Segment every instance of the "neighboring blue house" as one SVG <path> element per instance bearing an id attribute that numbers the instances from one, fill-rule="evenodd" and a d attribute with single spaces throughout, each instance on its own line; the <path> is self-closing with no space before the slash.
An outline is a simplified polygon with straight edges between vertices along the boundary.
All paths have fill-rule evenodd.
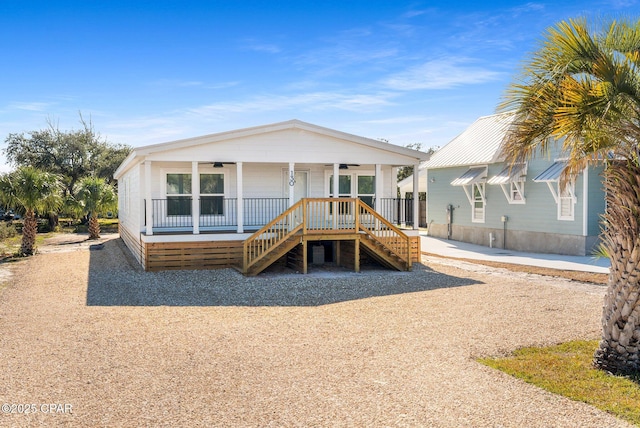
<path id="1" fill-rule="evenodd" d="M 510 168 L 501 156 L 501 145 L 514 117 L 507 113 L 478 118 L 471 126 L 436 153 L 420 167 L 420 191 L 427 191 L 428 234 L 432 236 L 483 245 L 522 251 L 579 255 L 589 255 L 597 248 L 600 229 L 600 216 L 604 212 L 605 204 L 601 173 L 603 167 L 588 167 L 565 187 L 561 175 L 565 167 L 562 155 L 559 151 Z"/>

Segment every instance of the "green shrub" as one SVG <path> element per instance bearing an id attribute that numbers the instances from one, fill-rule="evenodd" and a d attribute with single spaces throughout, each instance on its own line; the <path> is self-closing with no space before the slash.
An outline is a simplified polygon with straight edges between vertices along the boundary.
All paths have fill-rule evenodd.
<path id="1" fill-rule="evenodd" d="M 0 239 L 4 239 L 8 238 L 15 237 L 18 233 L 15 226 L 12 224 L 5 222 L 0 222 Z"/>

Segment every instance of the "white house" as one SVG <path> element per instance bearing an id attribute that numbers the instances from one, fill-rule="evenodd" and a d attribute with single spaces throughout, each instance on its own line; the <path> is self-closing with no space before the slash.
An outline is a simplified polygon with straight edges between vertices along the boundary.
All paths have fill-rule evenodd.
<path id="1" fill-rule="evenodd" d="M 195 268 L 237 267 L 248 274 L 255 274 L 273 263 L 289 259 L 305 272 L 308 261 L 327 260 L 357 268 L 365 254 L 381 263 L 400 268 L 403 264 L 392 260 L 404 258 L 404 268 L 410 268 L 411 249 L 406 243 L 411 242 L 417 248 L 416 232 L 400 230 L 387 219 L 395 220 L 397 187 L 396 168 L 402 166 L 416 166 L 428 157 L 425 153 L 295 120 L 135 148 L 114 174 L 118 182 L 120 229 L 121 237 L 140 263 L 148 270 Z M 411 259 L 418 259 L 415 247 Z M 307 254 L 307 244 L 314 251 Z"/>
<path id="2" fill-rule="evenodd" d="M 432 236 L 496 247 L 524 251 L 580 255 L 590 254 L 597 246 L 600 232 L 599 221 L 605 207 L 601 176 L 602 167 L 595 166 L 586 168 L 576 178 L 566 183 L 561 181 L 566 162 L 560 146 L 523 164 L 512 166 L 505 163 L 501 154 L 503 143 L 513 121 L 513 114 L 504 113 L 482 117 L 477 120 L 420 166 L 419 190 L 427 192 L 427 209 L 428 233 Z M 401 191 L 411 191 L 414 178 L 398 183 Z"/>

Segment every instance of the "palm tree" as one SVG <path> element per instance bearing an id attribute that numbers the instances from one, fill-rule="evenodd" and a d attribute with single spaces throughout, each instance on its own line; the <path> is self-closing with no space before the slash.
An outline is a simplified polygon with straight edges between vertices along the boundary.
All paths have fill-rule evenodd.
<path id="1" fill-rule="evenodd" d="M 541 46 L 524 65 L 522 77 L 508 88 L 500 110 L 516 112 L 515 126 L 503 144 L 503 152 L 510 163 L 520 162 L 547 151 L 551 144 L 559 144 L 568 160 L 564 179 L 574 176 L 591 163 L 605 164 L 604 180 L 607 208 L 602 220 L 602 236 L 601 251 L 611 259 L 611 266 L 607 292 L 604 303 L 602 321 L 602 339 L 594 357 L 594 366 L 616 374 L 638 373 L 640 369 L 640 154 L 638 143 L 640 139 L 640 22 L 613 21 L 590 28 L 585 19 L 562 21 L 549 30 Z"/>
<path id="2" fill-rule="evenodd" d="M 98 220 L 98 215 L 115 210 L 117 206 L 117 197 L 113 186 L 107 183 L 105 179 L 96 177 L 87 177 L 81 180 L 77 194 L 77 198 L 84 207 L 85 212 L 89 215 L 89 239 L 98 239 L 100 236 L 100 226 Z"/>
<path id="3" fill-rule="evenodd" d="M 37 223 L 36 214 L 46 213 L 57 210 L 62 202 L 58 177 L 53 174 L 31 167 L 21 167 L 13 172 L 4 174 L 0 178 L 0 199 L 5 206 L 18 210 L 24 215 L 24 221 L 20 254 L 26 256 L 34 254 L 37 230 Z"/>

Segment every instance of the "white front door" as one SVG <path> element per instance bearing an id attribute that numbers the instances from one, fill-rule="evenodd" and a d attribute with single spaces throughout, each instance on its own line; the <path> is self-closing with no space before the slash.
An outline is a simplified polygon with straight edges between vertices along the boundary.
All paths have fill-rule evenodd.
<path id="1" fill-rule="evenodd" d="M 289 189 L 292 184 L 294 187 L 294 203 L 300 200 L 300 199 L 308 197 L 308 178 L 309 174 L 308 171 L 294 171 L 294 180 L 291 180 L 288 171 L 284 170 L 283 173 L 283 196 L 289 197 Z"/>

